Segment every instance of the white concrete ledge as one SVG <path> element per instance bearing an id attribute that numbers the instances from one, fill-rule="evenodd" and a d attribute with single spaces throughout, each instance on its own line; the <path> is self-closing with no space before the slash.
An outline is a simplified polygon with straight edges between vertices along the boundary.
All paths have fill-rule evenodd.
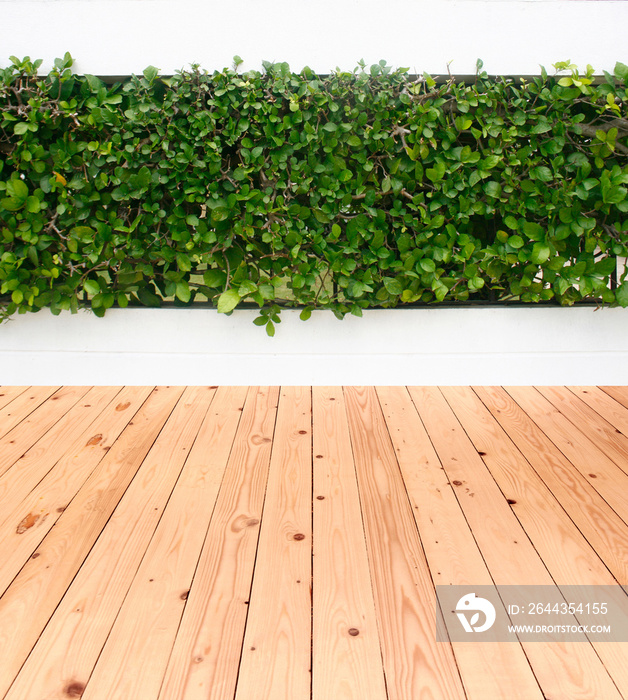
<path id="1" fill-rule="evenodd" d="M 266 336 L 264 329 L 251 324 L 257 312 L 242 309 L 228 317 L 206 309 L 111 309 L 102 320 L 85 311 L 56 317 L 47 311 L 19 316 L 0 326 L 0 383 L 7 384 L 379 384 L 455 385 L 462 384 L 628 384 L 628 309 L 476 307 L 456 308 L 369 310 L 362 319 L 348 317 L 339 322 L 330 312 L 315 312 L 307 323 L 299 320 L 297 311 L 284 311 L 274 339 Z"/>

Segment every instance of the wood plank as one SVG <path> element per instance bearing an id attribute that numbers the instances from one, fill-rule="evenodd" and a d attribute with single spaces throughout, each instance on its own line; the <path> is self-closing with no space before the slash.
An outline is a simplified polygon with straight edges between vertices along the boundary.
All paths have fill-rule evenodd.
<path id="1" fill-rule="evenodd" d="M 61 388 L 49 394 L 47 388 L 41 393 L 32 391 L 26 392 L 25 401 L 32 396 L 37 397 L 31 401 L 44 401 L 44 395 L 50 398 L 34 409 L 29 405 L 30 412 L 0 439 L 0 476 L 13 466 L 22 455 L 33 445 L 73 406 L 87 393 L 89 387 L 70 386 Z"/>
<path id="2" fill-rule="evenodd" d="M 223 479 L 212 488 L 211 499 L 215 504 L 210 522 L 208 514 L 200 520 L 206 534 L 197 551 L 198 564 L 168 666 L 160 696 L 166 700 L 173 698 L 188 700 L 192 698 L 230 698 L 234 696 L 252 578 L 269 465 L 278 398 L 278 388 L 252 388 L 246 397 L 235 439 L 218 467 Z"/>
<path id="3" fill-rule="evenodd" d="M 55 525 L 9 587 L 0 600 L 0 697 L 7 691 L 48 621 L 116 507 L 183 391 L 176 387 L 156 388 L 135 417 L 129 414 L 130 423 L 62 514 Z"/>
<path id="4" fill-rule="evenodd" d="M 5 404 L 0 411 L 0 438 L 2 438 L 31 413 L 45 402 L 56 392 L 62 387 L 51 386 L 49 387 L 30 387 L 27 391 L 21 392 L 9 403 Z"/>
<path id="5" fill-rule="evenodd" d="M 314 457 L 313 490 L 313 605 L 312 694 L 314 698 L 332 698 L 336 700 L 383 700 L 386 695 L 375 609 L 355 469 L 342 389 L 338 387 L 313 387 L 313 451 Z"/>
<path id="6" fill-rule="evenodd" d="M 456 496 L 405 387 L 378 387 L 377 392 L 392 440 L 430 570 L 435 583 L 442 586 L 451 585 L 490 586 L 494 583 Z M 453 650 L 469 700 L 543 700 L 543 695 L 521 645 L 510 643 L 473 642 L 453 642 Z"/>
<path id="7" fill-rule="evenodd" d="M 152 700 L 158 697 L 177 632 L 180 638 L 184 632 L 180 625 L 184 609 L 196 600 L 200 573 L 196 569 L 234 438 L 241 417 L 245 420 L 242 409 L 247 393 L 246 386 L 218 389 L 161 520 L 88 683 L 82 700 L 109 700 L 135 698 Z M 184 698 L 183 693 L 166 691 L 168 697 Z M 175 651 L 176 669 L 185 662 Z M 189 591 L 194 577 L 195 592 Z"/>
<path id="8" fill-rule="evenodd" d="M 0 389 L 0 411 L 4 409 L 8 404 L 30 388 L 27 386 L 2 386 Z M 0 417 L 0 424 L 2 424 L 2 420 Z"/>
<path id="9" fill-rule="evenodd" d="M 500 490 L 511 501 L 510 505 L 557 586 L 616 586 L 619 604 L 625 606 L 628 600 L 603 561 L 569 516 L 561 507 L 548 487 L 532 468 L 472 390 L 468 388 L 443 387 L 442 392 L 478 452 L 484 452 L 482 458 Z M 618 644 L 597 641 L 593 646 L 608 672 L 620 688 L 628 689 L 628 667 L 626 663 L 626 648 Z M 581 522 L 594 532 L 595 523 L 580 518 Z M 603 521 L 597 523 L 597 527 L 603 527 Z"/>
<path id="10" fill-rule="evenodd" d="M 450 481 L 456 488 L 455 492 L 496 585 L 543 585 L 552 586 L 554 582 L 509 504 L 448 404 L 440 390 L 434 387 L 410 387 L 410 393 Z M 591 645 L 576 642 L 558 643 L 534 642 L 523 646 L 546 697 L 590 699 L 622 697 Z"/>
<path id="11" fill-rule="evenodd" d="M 436 643 L 436 600 L 435 591 L 390 439 L 374 390 L 370 388 L 350 387 L 344 389 L 363 514 L 380 631 L 380 636 L 388 695 L 391 700 L 422 698 L 461 700 L 465 695 L 450 643 Z"/>
<path id="12" fill-rule="evenodd" d="M 610 396 L 619 403 L 628 409 L 628 387 L 624 386 L 601 386 L 599 388 Z"/>
<path id="13" fill-rule="evenodd" d="M 276 700 L 283 697 L 292 700 L 310 700 L 311 684 L 311 590 L 312 564 L 311 560 L 312 530 L 311 389 L 302 387 L 286 387 L 281 390 L 270 468 L 257 554 L 258 560 L 265 564 L 255 569 L 235 700 Z"/>
<path id="14" fill-rule="evenodd" d="M 624 436 L 628 436 L 628 409 L 619 403 L 598 387 L 592 386 L 571 386 L 567 388 L 594 410 L 617 430 L 619 430 Z"/>
<path id="15" fill-rule="evenodd" d="M 0 592 L 4 592 L 8 586 L 37 548 L 96 466 L 105 456 L 111 445 L 128 423 L 130 417 L 138 410 L 150 392 L 149 388 L 127 388 L 116 395 L 113 402 L 84 431 L 74 443 L 67 443 L 67 451 L 48 473 L 38 474 L 39 461 L 33 460 L 27 473 L 30 477 L 30 486 L 39 475 L 41 479 L 33 491 L 26 488 L 19 489 L 26 492 L 20 501 L 18 493 L 7 503 L 3 497 L 3 511 L 0 517 L 0 552 L 4 553 L 0 574 Z M 21 473 L 13 475 L 15 480 L 19 477 L 18 484 L 25 485 L 22 476 L 22 460 L 18 460 Z M 42 464 L 46 466 L 46 454 L 40 454 L 37 449 Z M 126 411 L 115 410 L 122 405 L 127 407 Z M 9 471 L 0 480 L 11 475 Z"/>
<path id="16" fill-rule="evenodd" d="M 531 387 L 503 387 L 507 392 L 560 450 L 571 463 L 590 484 L 615 511 L 625 523 L 628 523 L 628 475 L 599 449 L 591 440 L 581 433 L 578 429 L 535 389 Z"/>
<path id="17" fill-rule="evenodd" d="M 0 475 L 0 501 L 3 505 L 3 511 L 0 515 L 0 534 L 9 512 L 24 499 L 55 465 L 66 452 L 75 450 L 85 443 L 84 431 L 116 396 L 122 387 L 94 387 L 63 415 L 58 422 L 18 459 L 13 468 Z M 26 511 L 29 517 L 40 519 L 48 515 L 42 507 L 33 512 Z"/>
<path id="18" fill-rule="evenodd" d="M 7 695 L 6 700 L 43 696 L 61 698 L 71 695 L 67 688 L 84 688 L 106 640 L 182 469 L 215 391 L 205 387 L 193 387 L 185 390 L 117 507 L 58 606 Z"/>
<path id="19" fill-rule="evenodd" d="M 584 435 L 612 460 L 623 471 L 628 474 L 628 438 L 603 418 L 594 410 L 565 387 L 538 387 L 537 391 L 559 410 L 574 426 L 578 431 Z"/>
<path id="20" fill-rule="evenodd" d="M 487 409 L 503 428 L 528 463 L 543 481 L 610 571 L 619 582 L 628 583 L 628 533 L 626 525 L 584 477 L 567 459 L 523 410 L 503 389 L 494 387 L 477 387 L 475 391 Z"/>

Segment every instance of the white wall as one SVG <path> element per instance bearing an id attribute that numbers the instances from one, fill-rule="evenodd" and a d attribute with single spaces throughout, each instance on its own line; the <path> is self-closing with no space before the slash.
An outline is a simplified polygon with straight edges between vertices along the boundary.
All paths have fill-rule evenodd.
<path id="1" fill-rule="evenodd" d="M 317 312 L 307 324 L 298 321 L 298 312 L 286 312 L 273 340 L 252 324 L 255 312 L 237 311 L 229 319 L 207 310 L 110 310 L 104 320 L 85 313 L 54 318 L 48 311 L 18 317 L 0 328 L 0 384 L 109 383 L 433 384 L 628 383 L 628 310 L 505 308 L 368 311 L 363 319 L 336 320 L 331 313 Z M 295 71 L 306 65 L 319 72 L 353 68 L 362 57 L 369 64 L 385 58 L 390 64 L 442 76 L 450 60 L 453 74 L 474 74 L 476 59 L 481 57 L 489 74 L 537 74 L 542 63 L 551 73 L 551 63 L 568 59 L 579 65 L 612 71 L 617 59 L 627 64 L 628 1 L 395 0 L 121 0 L 0 0 L 0 67 L 13 55 L 46 59 L 41 70 L 48 71 L 54 58 L 71 51 L 77 72 L 119 76 L 140 72 L 151 63 L 167 75 L 196 61 L 210 71 L 230 65 L 235 53 L 246 59 L 242 69 L 261 68 L 262 60 L 287 61 Z"/>
<path id="2" fill-rule="evenodd" d="M 489 74 L 538 74 L 541 63 L 552 73 L 551 63 L 569 59 L 583 68 L 588 64 L 611 71 L 617 59 L 628 63 L 625 33 L 628 22 L 627 1 L 545 0 L 512 1 L 501 0 L 220 0 L 0 0 L 2 35 L 0 39 L 0 65 L 6 65 L 9 54 L 47 59 L 42 68 L 49 69 L 53 59 L 69 50 L 76 60 L 76 71 L 104 75 L 140 73 L 149 63 L 169 74 L 196 61 L 209 70 L 230 66 L 235 53 L 245 59 L 244 69 L 261 68 L 261 60 L 287 61 L 295 71 L 307 65 L 319 73 L 339 68 L 350 71 L 362 57 L 369 64 L 384 59 L 391 64 L 439 75 L 445 73 L 450 60 L 453 74 L 475 74 L 476 58 L 482 58 Z"/>
<path id="3" fill-rule="evenodd" d="M 628 384 L 628 309 L 496 307 L 370 310 L 361 318 L 347 317 L 341 322 L 328 312 L 314 312 L 310 321 L 300 322 L 297 311 L 284 311 L 274 339 L 266 336 L 264 329 L 252 324 L 256 311 L 238 310 L 228 317 L 206 309 L 110 309 L 102 320 L 87 312 L 54 317 L 48 310 L 16 317 L 0 327 L 0 384 L 368 384 L 442 384 Z"/>

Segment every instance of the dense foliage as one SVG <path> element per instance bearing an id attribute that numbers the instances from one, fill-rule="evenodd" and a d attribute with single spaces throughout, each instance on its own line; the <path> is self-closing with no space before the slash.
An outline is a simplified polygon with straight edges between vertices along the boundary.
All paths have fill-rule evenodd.
<path id="1" fill-rule="evenodd" d="M 295 75 L 285 63 L 264 64 L 264 71 L 239 74 L 237 56 L 233 69 L 208 74 L 197 66 L 166 79 L 154 67 L 112 86 L 91 75 L 73 76 L 68 53 L 47 76 L 37 76 L 38 61 L 11 59 L 11 65 L 0 71 L 0 307 L 4 316 L 49 306 L 54 313 L 88 304 L 98 316 L 112 305 L 210 302 L 227 314 L 240 303 L 260 306 L 259 322 L 272 335 L 281 306 L 303 306 L 303 319 L 315 308 L 331 308 L 339 317 L 375 306 L 473 300 L 574 303 L 583 300 L 628 306 L 626 272 L 616 275 L 616 256 L 628 256 L 628 125 L 627 66 L 620 63 L 600 81 L 566 63 L 556 65 L 559 74 L 528 79 L 490 78 L 480 66 L 475 81 L 437 80 L 380 65 L 320 77 L 307 68 Z"/>

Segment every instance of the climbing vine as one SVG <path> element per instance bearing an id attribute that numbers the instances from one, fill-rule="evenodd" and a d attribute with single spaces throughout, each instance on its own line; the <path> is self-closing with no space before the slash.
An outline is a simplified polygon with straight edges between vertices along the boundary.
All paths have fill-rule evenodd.
<path id="1" fill-rule="evenodd" d="M 225 314 L 250 303 L 261 310 L 256 322 L 272 335 L 282 307 L 300 307 L 303 320 L 315 309 L 330 309 L 339 317 L 368 308 L 451 302 L 553 301 L 566 306 L 585 300 L 628 306 L 626 272 L 616 259 L 628 256 L 628 169 L 627 66 L 618 62 L 613 73 L 596 78 L 590 65 L 583 74 L 569 62 L 555 64 L 556 74 L 524 79 L 487 76 L 480 63 L 474 81 L 413 75 L 381 63 L 321 77 L 307 68 L 296 74 L 284 63 L 264 63 L 263 71 L 238 72 L 238 56 L 232 68 L 209 74 L 198 66 L 165 78 L 153 67 L 114 85 L 72 71 L 72 57 L 67 53 L 47 75 L 37 75 L 41 62 L 14 58 L 0 73 L 0 307 L 3 317 L 48 307 L 55 313 L 88 305 L 100 317 L 111 306 L 209 303 Z"/>

